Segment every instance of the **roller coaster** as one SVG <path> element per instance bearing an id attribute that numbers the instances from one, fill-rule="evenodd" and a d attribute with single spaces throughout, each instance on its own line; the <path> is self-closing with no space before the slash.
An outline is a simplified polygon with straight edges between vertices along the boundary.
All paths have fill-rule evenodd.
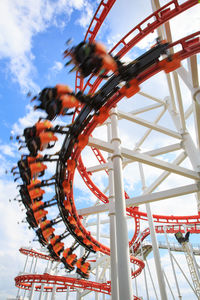
<path id="1" fill-rule="evenodd" d="M 155 233 L 184 233 L 186 228 L 189 233 L 200 233 L 200 203 L 198 199 L 198 214 L 189 216 L 170 216 L 155 214 L 152 217 L 149 203 L 195 193 L 199 194 L 199 152 L 187 130 L 186 120 L 192 113 L 197 114 L 200 98 L 196 57 L 200 50 L 200 30 L 176 41 L 171 42 L 169 23 L 171 19 L 199 4 L 197 0 L 171 1 L 159 8 L 157 1 L 153 1 L 154 12 L 131 30 L 117 43 L 109 53 L 101 43 L 95 41 L 98 32 L 115 1 L 101 1 L 91 22 L 83 42 L 76 46 L 67 49 L 64 53 L 65 58 L 69 56 L 70 60 L 65 66 L 71 65 L 76 72 L 75 91 L 65 85 L 58 84 L 54 87 L 45 88 L 31 100 L 38 102 L 34 109 L 46 111 L 46 119 L 40 118 L 34 126 L 25 128 L 23 134 L 16 139 L 20 142 L 19 150 L 26 148 L 30 154 L 23 154 L 17 164 L 12 170 L 15 180 L 21 180 L 19 187 L 20 200 L 26 208 L 26 222 L 34 230 L 40 244 L 47 249 L 48 254 L 44 255 L 32 250 L 21 249 L 21 253 L 60 263 L 68 272 L 77 271 L 75 277 L 46 274 L 22 274 L 15 278 L 16 286 L 22 289 L 40 291 L 49 291 L 53 291 L 53 284 L 58 292 L 73 292 L 80 289 L 111 295 L 112 299 L 140 299 L 137 294 L 133 297 L 131 279 L 140 275 L 145 266 L 143 259 L 135 256 L 144 239 L 151 233 L 152 243 L 158 277 L 161 299 L 167 299 L 166 290 L 159 260 L 159 254 L 155 239 Z M 165 74 L 168 82 L 170 95 L 167 103 L 154 98 L 158 102 L 153 108 L 141 108 L 141 112 L 164 106 L 164 113 L 168 108 L 177 130 L 172 130 L 158 124 L 162 114 L 153 123 L 137 117 L 134 113 L 117 112 L 117 105 L 123 98 L 133 100 L 136 94 L 142 94 L 141 85 L 161 72 Z M 137 143 L 137 148 L 141 146 L 152 130 L 164 134 L 181 142 L 149 151 L 130 150 L 120 146 L 120 139 L 118 133 L 118 118 L 122 118 L 146 127 L 147 131 Z M 92 235 L 85 225 L 86 216 L 101 213 L 109 210 L 110 220 L 110 248 Z M 122 164 L 126 165 L 131 162 L 138 162 L 144 194 L 131 198 L 124 189 L 122 179 Z M 77 209 L 74 196 L 74 179 L 76 168 L 91 192 L 102 204 L 87 208 Z M 111 258 L 111 280 L 101 283 L 88 280 L 92 269 L 90 256 L 98 253 Z M 123 56 L 154 30 L 158 30 L 159 36 L 150 49 L 129 63 L 123 62 Z M 171 174 L 176 174 L 193 181 L 192 183 L 162 191 L 155 189 Z M 178 75 L 183 79 L 192 93 L 195 109 L 193 104 L 184 112 L 178 80 Z M 109 180 L 109 196 L 102 192 L 92 179 L 91 174 L 99 170 L 107 172 Z M 159 168 L 163 173 L 146 189 L 143 164 Z M 82 152 L 89 145 L 100 164 L 95 167 L 85 167 L 81 157 Z M 94 130 L 106 124 L 108 128 L 108 142 L 93 137 Z M 183 150 L 171 163 L 154 157 L 179 150 Z M 131 239 L 129 240 L 126 220 L 128 216 L 135 221 L 135 230 Z M 53 126 L 53 121 L 58 117 L 63 118 L 72 115 L 71 124 Z M 192 82 L 181 64 L 182 60 L 188 60 L 191 65 Z M 56 163 L 55 174 L 46 179 L 47 167 Z M 55 153 L 51 152 L 61 136 L 65 136 L 60 150 Z M 50 186 L 55 187 L 55 195 L 49 200 L 45 188 Z M 187 156 L 190 160 L 193 170 L 180 166 Z M 149 227 L 140 233 L 140 220 L 149 221 Z M 171 81 L 172 76 L 175 82 L 178 104 L 175 103 Z M 52 218 L 49 211 L 54 210 L 57 205 L 58 215 Z M 195 294 L 200 297 L 200 288 L 198 282 L 195 287 Z M 101 150 L 109 153 L 108 162 L 104 159 Z M 58 224 L 64 224 L 64 230 L 60 235 L 58 228 Z M 146 213 L 139 209 L 140 204 L 146 204 Z M 76 249 L 82 249 L 80 258 Z M 161 224 L 154 227 L 153 222 Z M 130 261 L 134 268 L 129 267 Z M 182 243 L 189 242 L 185 239 Z M 30 298 L 34 296 L 32 291 Z"/>

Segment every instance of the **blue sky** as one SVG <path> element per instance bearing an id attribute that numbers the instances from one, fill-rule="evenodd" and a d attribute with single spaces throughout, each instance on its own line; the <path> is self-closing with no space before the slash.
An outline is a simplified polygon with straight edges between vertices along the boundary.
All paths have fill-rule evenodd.
<path id="1" fill-rule="evenodd" d="M 6 170 L 10 171 L 12 167 L 20 157 L 17 149 L 18 145 L 14 141 L 10 141 L 10 136 L 21 133 L 24 127 L 30 126 L 36 122 L 39 114 L 33 112 L 26 94 L 30 90 L 33 95 L 46 86 L 53 86 L 58 83 L 65 83 L 74 88 L 74 74 L 68 74 L 68 70 L 63 67 L 65 63 L 62 58 L 62 54 L 65 49 L 65 42 L 70 38 L 74 39 L 72 43 L 76 44 L 83 40 L 88 25 L 100 1 L 78 0 L 32 0 L 28 1 L 22 0 L 3 0 L 0 4 L 0 101 L 1 105 L 0 114 L 0 191 L 1 195 L 0 204 L 0 235 L 1 239 L 0 260 L 0 300 L 16 295 L 13 279 L 22 268 L 24 258 L 18 254 L 18 248 L 23 245 L 27 245 L 34 237 L 33 232 L 27 230 L 27 225 L 16 223 L 23 219 L 24 215 L 16 203 L 7 201 L 14 198 L 17 193 L 16 186 L 10 173 L 6 174 Z M 121 0 L 116 2 L 100 31 L 97 40 L 103 41 L 109 49 L 129 30 L 151 12 L 150 1 L 138 0 L 134 3 L 129 0 Z M 199 27 L 199 8 L 185 15 L 182 19 L 178 17 L 172 24 L 174 39 L 184 36 Z M 76 189 L 75 194 L 78 198 L 78 204 L 81 208 L 86 195 L 90 206 L 95 201 L 77 176 Z M 152 44 L 153 36 L 140 44 L 131 51 L 130 57 L 136 57 L 147 49 Z M 131 195 L 134 195 L 132 182 L 130 183 L 132 176 L 131 170 L 128 170 L 126 176 L 126 186 Z M 105 176 L 95 175 L 95 179 L 101 188 L 105 187 Z M 124 142 L 130 142 L 127 137 L 127 126 L 122 126 L 121 131 L 123 135 Z M 136 195 L 141 185 L 137 180 L 134 185 Z M 159 84 L 156 80 L 152 82 L 157 87 L 155 93 L 160 89 Z M 152 83 L 143 87 L 152 92 Z M 191 16 L 193 16 L 194 23 L 189 27 Z M 135 104 L 139 106 L 140 100 Z M 167 211 L 168 206 L 164 205 Z M 161 91 L 161 96 L 165 93 Z"/>

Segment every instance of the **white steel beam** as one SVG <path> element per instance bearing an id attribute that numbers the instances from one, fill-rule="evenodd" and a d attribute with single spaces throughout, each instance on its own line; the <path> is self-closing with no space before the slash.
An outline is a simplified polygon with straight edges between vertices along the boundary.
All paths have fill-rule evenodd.
<path id="1" fill-rule="evenodd" d="M 119 116 L 122 118 L 140 125 L 144 126 L 148 128 L 159 132 L 165 134 L 174 138 L 181 139 L 181 135 L 178 133 L 174 131 L 164 127 L 145 120 L 138 117 L 133 116 L 131 113 L 127 113 L 120 111 L 119 112 Z"/>
<path id="2" fill-rule="evenodd" d="M 136 144 L 135 148 L 139 148 L 150 134 L 152 131 L 152 129 L 147 129 L 143 136 L 141 138 Z M 165 113 L 166 111 L 166 104 L 160 113 L 159 113 L 157 117 L 153 123 L 156 124 L 157 124 Z"/>
<path id="3" fill-rule="evenodd" d="M 138 94 L 139 94 L 154 101 L 163 105 L 164 104 L 166 103 L 162 100 L 154 96 L 150 95 L 147 93 L 146 93 L 139 91 Z"/>
<path id="4" fill-rule="evenodd" d="M 151 194 L 147 194 L 128 199 L 126 201 L 126 207 L 139 205 L 152 202 L 173 198 L 197 192 L 200 190 L 200 183 L 196 183 L 194 184 L 186 185 L 180 187 L 153 193 Z M 90 215 L 94 214 L 101 213 L 108 211 L 109 207 L 109 204 L 103 204 L 103 205 L 88 207 L 89 208 L 84 208 L 77 210 L 77 213 L 82 216 Z"/>
<path id="5" fill-rule="evenodd" d="M 151 110 L 156 109 L 162 106 L 162 104 L 155 104 L 151 105 L 145 106 L 144 107 L 134 110 L 128 113 L 132 113 L 130 114 L 134 115 L 146 112 Z"/>
<path id="6" fill-rule="evenodd" d="M 121 153 L 123 157 L 149 165 L 153 167 L 159 168 L 180 175 L 196 180 L 200 180 L 198 179 L 200 178 L 198 173 L 193 171 L 173 164 L 151 157 L 148 155 L 136 152 L 134 152 L 131 150 L 121 147 Z M 114 152 L 114 147 L 108 143 L 101 140 L 91 137 L 90 136 L 88 145 L 91 146 L 97 147 L 101 150 L 106 151 L 110 153 Z"/>
<path id="7" fill-rule="evenodd" d="M 182 149 L 181 143 L 178 143 L 174 144 L 167 146 L 152 150 L 143 153 L 152 156 L 157 156 L 161 155 L 175 151 Z M 89 167 L 85 170 L 88 172 L 90 172 L 92 173 L 104 170 L 108 168 L 108 163 L 103 163 L 105 164 L 100 164 L 95 166 Z M 124 159 L 123 161 L 123 165 L 126 165 L 133 162 L 132 160 L 128 159 Z"/>

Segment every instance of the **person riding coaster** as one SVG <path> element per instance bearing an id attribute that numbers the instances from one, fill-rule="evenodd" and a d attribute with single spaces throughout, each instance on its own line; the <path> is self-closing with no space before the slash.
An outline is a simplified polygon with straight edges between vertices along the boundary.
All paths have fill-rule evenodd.
<path id="1" fill-rule="evenodd" d="M 34 214 L 33 213 L 32 209 L 28 209 L 26 212 L 26 217 L 27 215 L 26 219 L 29 224 L 31 228 L 37 228 L 40 221 L 41 222 L 46 220 L 46 216 L 48 212 L 46 211 L 42 212 L 44 211 L 39 211 L 38 213 Z"/>
<path id="2" fill-rule="evenodd" d="M 68 56 L 68 55 L 71 56 L 71 59 L 66 65 L 73 63 L 76 66 L 70 71 L 78 70 L 81 74 L 82 77 L 86 77 L 90 75 L 91 74 L 100 75 L 100 76 L 106 72 L 107 71 L 111 71 L 115 73 L 117 73 L 117 63 L 115 59 L 109 54 L 108 54 L 106 49 L 104 45 L 98 42 L 82 42 L 75 47 L 74 47 L 69 50 L 67 49 L 64 53 L 64 58 Z"/>
<path id="3" fill-rule="evenodd" d="M 74 270 L 75 267 L 73 266 L 76 264 L 77 260 L 77 255 L 73 253 L 72 253 L 74 249 L 72 248 L 68 248 L 64 250 L 62 255 L 64 256 L 61 259 L 61 260 L 63 263 L 65 267 L 66 268 L 70 271 Z"/>
<path id="4" fill-rule="evenodd" d="M 50 253 L 51 257 L 56 258 L 58 258 L 60 255 L 62 251 L 63 253 L 64 249 L 64 243 L 61 242 L 61 240 L 67 237 L 70 233 L 67 231 L 66 231 L 60 235 L 57 235 L 53 237 L 50 241 L 50 243 L 47 248 L 48 248 L 48 249 Z"/>
<path id="5" fill-rule="evenodd" d="M 62 221 L 61 220 L 60 216 L 57 216 L 57 217 L 51 220 L 46 220 L 42 222 L 40 222 L 39 227 L 41 227 L 36 230 L 36 233 L 39 239 L 39 243 L 40 241 L 42 245 L 47 245 L 51 239 L 55 236 L 54 234 L 55 228 L 53 228 L 53 224 L 54 225 L 58 223 Z"/>
<path id="6" fill-rule="evenodd" d="M 37 237 L 38 235 L 39 241 L 42 245 L 47 245 L 50 239 L 54 237 L 54 233 L 55 229 L 53 227 L 49 227 L 43 230 L 40 229 L 42 228 L 37 229 L 36 232 Z"/>
<path id="7" fill-rule="evenodd" d="M 26 143 L 26 145 L 29 151 L 31 156 L 36 156 L 38 152 L 38 151 L 42 151 L 45 149 L 49 149 L 54 147 L 55 143 L 58 139 L 52 132 L 46 131 L 48 132 L 43 131 L 43 132 L 38 135 L 40 136 L 36 136 L 34 137 L 29 139 Z"/>
<path id="8" fill-rule="evenodd" d="M 37 179 L 37 177 L 42 177 L 44 175 L 45 171 L 46 168 L 47 170 L 47 166 L 39 162 L 38 163 L 34 163 L 30 164 L 28 168 L 24 169 L 19 169 L 20 176 L 23 182 L 27 185 L 29 185 L 30 184 L 32 179 Z"/>
<path id="9" fill-rule="evenodd" d="M 70 112 L 67 111 L 72 108 L 76 108 L 80 105 L 80 101 L 81 103 L 85 103 L 88 101 L 88 97 L 79 97 L 79 93 L 77 94 L 73 93 L 71 89 L 66 85 L 61 84 L 57 84 L 56 86 L 52 88 L 50 87 L 45 89 L 41 91 L 38 98 L 36 98 L 40 103 L 39 105 L 35 106 L 34 107 L 35 110 L 38 109 L 44 110 L 47 114 L 47 119 L 52 120 L 59 115 L 70 115 L 74 114 L 74 111 Z"/>
<path id="10" fill-rule="evenodd" d="M 75 271 L 84 278 L 87 279 L 89 278 L 89 274 L 90 274 L 91 267 L 89 262 L 86 262 L 86 258 L 81 257 L 76 263 L 77 270 Z"/>

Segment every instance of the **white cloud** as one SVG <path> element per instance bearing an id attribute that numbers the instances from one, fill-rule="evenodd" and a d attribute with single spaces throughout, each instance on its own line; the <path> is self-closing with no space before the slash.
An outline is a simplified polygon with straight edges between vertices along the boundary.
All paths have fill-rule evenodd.
<path id="1" fill-rule="evenodd" d="M 76 22 L 80 25 L 85 28 L 88 26 L 92 19 L 93 15 L 93 9 L 91 4 L 87 2 L 84 5 L 84 11 L 82 13 L 82 17 L 81 15 L 80 19 Z"/>
<path id="2" fill-rule="evenodd" d="M 44 31 L 53 24 L 55 26 L 66 26 L 66 20 L 59 22 L 58 16 L 65 14 L 69 18 L 74 9 L 80 10 L 84 7 L 83 15 L 78 22 L 81 26 L 86 26 L 91 16 L 92 12 L 89 4 L 81 0 L 71 1 L 64 0 L 50 1 L 33 0 L 29 1 L 11 0 L 6 1 L 1 1 L 0 6 L 0 27 L 1 31 L 0 44 L 0 59 L 8 59 L 7 68 L 12 75 L 12 79 L 17 82 L 18 82 L 21 88 L 22 92 L 27 92 L 29 89 L 37 91 L 39 90 L 39 86 L 34 80 L 37 74 L 37 71 L 34 65 L 35 56 L 34 56 L 32 47 L 33 37 L 37 34 Z"/>

